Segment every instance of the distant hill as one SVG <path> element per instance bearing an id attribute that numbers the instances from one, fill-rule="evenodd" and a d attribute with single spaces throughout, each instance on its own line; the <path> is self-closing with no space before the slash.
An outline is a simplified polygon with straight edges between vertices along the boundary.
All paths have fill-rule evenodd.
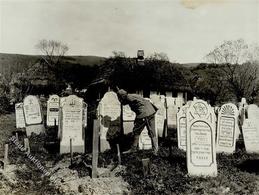
<path id="1" fill-rule="evenodd" d="M 10 54 L 0 53 L 0 73 L 9 75 L 14 72 L 20 72 L 30 67 L 32 64 L 36 63 L 37 60 L 41 58 L 41 56 L 37 55 L 28 55 L 14 54 Z M 64 60 L 64 64 L 71 64 L 71 65 L 75 64 L 85 66 L 92 66 L 97 65 L 103 63 L 105 59 L 104 57 L 94 56 L 66 56 Z"/>
<path id="2" fill-rule="evenodd" d="M 189 68 L 197 67 L 200 63 L 182 63 L 184 64 L 180 64 L 183 66 Z"/>

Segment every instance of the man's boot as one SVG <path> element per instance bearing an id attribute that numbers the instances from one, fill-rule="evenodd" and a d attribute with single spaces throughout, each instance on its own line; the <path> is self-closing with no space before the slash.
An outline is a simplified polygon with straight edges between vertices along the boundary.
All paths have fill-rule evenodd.
<path id="1" fill-rule="evenodd" d="M 136 135 L 135 134 L 133 143 L 130 149 L 122 153 L 125 154 L 137 152 L 139 139 L 139 135 Z"/>

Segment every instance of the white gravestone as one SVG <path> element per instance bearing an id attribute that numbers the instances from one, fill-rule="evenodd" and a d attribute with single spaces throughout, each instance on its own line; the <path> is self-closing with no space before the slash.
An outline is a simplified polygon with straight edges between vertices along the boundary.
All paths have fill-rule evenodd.
<path id="1" fill-rule="evenodd" d="M 178 108 L 175 103 L 175 98 L 169 97 L 171 98 L 167 97 L 166 98 L 166 104 L 167 108 L 165 109 L 167 109 L 166 114 L 167 112 L 167 124 L 168 128 L 175 129 L 177 128 L 177 116 Z"/>
<path id="2" fill-rule="evenodd" d="M 30 95 L 26 97 L 25 96 L 23 104 L 24 106 L 24 112 L 26 125 L 30 125 L 43 123 L 42 122 L 42 115 L 39 101 L 37 97 L 35 96 Z"/>
<path id="3" fill-rule="evenodd" d="M 245 119 L 242 127 L 243 131 L 244 140 L 246 151 L 249 153 L 255 153 L 259 154 L 259 127 L 256 125 L 255 120 L 251 119 Z"/>
<path id="4" fill-rule="evenodd" d="M 253 120 L 257 127 L 259 128 L 259 108 L 258 106 L 254 104 L 251 104 L 247 106 L 247 113 L 248 119 L 249 119 Z"/>
<path id="5" fill-rule="evenodd" d="M 219 111 L 218 117 L 217 130 L 217 139 L 216 144 L 217 152 L 233 153 L 235 151 L 236 141 L 236 134 L 238 130 L 238 111 L 237 107 L 233 104 L 231 103 L 227 103 L 229 104 L 224 104 Z"/>
<path id="6" fill-rule="evenodd" d="M 15 108 L 16 124 L 16 128 L 25 128 L 25 123 L 24 114 L 23 107 L 23 103 L 17 103 L 16 105 L 15 103 Z"/>
<path id="7" fill-rule="evenodd" d="M 84 144 L 83 129 L 83 125 L 82 121 L 83 117 L 83 99 L 78 97 L 74 95 L 69 95 L 71 96 L 66 97 L 64 102 L 62 103 L 61 112 L 61 123 L 60 121 L 61 126 L 60 131 L 61 129 L 60 135 L 61 139 L 60 146 L 60 153 L 69 153 L 70 151 L 70 139 L 72 139 L 72 150 L 73 152 L 84 153 Z"/>
<path id="8" fill-rule="evenodd" d="M 107 140 L 107 134 L 109 130 L 115 131 L 113 130 L 118 129 L 120 129 L 120 121 L 121 109 L 121 105 L 116 94 L 117 93 L 110 91 L 112 92 L 107 92 L 101 100 L 98 106 L 99 117 L 101 122 L 100 127 L 100 151 L 103 152 L 108 149 L 110 149 L 110 146 L 108 141 Z"/>
<path id="9" fill-rule="evenodd" d="M 164 128 L 166 116 L 166 114 L 165 101 L 164 103 L 165 98 L 161 96 L 157 95 L 151 95 L 150 98 L 152 102 L 158 109 L 155 115 L 155 122 L 156 130 L 158 134 L 158 137 L 162 137 L 164 132 Z"/>
<path id="10" fill-rule="evenodd" d="M 49 98 L 48 102 L 47 100 L 47 126 L 51 126 L 58 125 L 58 120 L 60 104 L 60 99 L 58 95 L 51 95 Z"/>
<path id="11" fill-rule="evenodd" d="M 37 97 L 35 96 L 29 95 L 24 98 L 23 105 L 25 120 L 26 128 L 26 132 L 27 136 L 30 136 L 32 133 L 39 134 L 44 132 L 44 128 L 43 124 L 41 108 L 40 103 Z"/>
<path id="12" fill-rule="evenodd" d="M 177 114 L 177 132 L 178 144 L 178 148 L 183 150 L 186 151 L 186 147 L 187 131 L 187 124 L 186 113 L 189 106 L 189 105 L 185 104 L 187 105 L 182 106 Z"/>
<path id="13" fill-rule="evenodd" d="M 145 127 L 141 133 L 139 139 L 139 149 L 142 150 L 147 150 L 152 149 L 152 143 L 150 137 L 149 137 L 147 128 Z"/>
<path id="14" fill-rule="evenodd" d="M 254 104 L 250 104 L 249 106 L 248 104 L 247 111 L 248 115 L 248 119 L 254 119 L 258 121 L 259 119 L 259 110 L 258 106 Z"/>
<path id="15" fill-rule="evenodd" d="M 122 115 L 123 123 L 124 134 L 128 134 L 128 133 L 132 132 L 134 126 L 134 122 L 136 115 L 130 108 L 129 105 L 124 105 L 123 107 L 123 111 Z"/>
<path id="16" fill-rule="evenodd" d="M 205 101 L 201 100 L 194 100 L 190 106 L 187 111 L 187 163 L 188 173 L 192 176 L 217 176 L 216 152 L 215 145 L 215 114 L 210 106 Z"/>

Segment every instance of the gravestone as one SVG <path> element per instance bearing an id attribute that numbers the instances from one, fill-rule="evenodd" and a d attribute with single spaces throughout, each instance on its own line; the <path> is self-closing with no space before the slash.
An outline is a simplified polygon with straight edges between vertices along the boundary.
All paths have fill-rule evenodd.
<path id="1" fill-rule="evenodd" d="M 147 128 L 145 127 L 141 133 L 139 139 L 139 149 L 142 150 L 147 150 L 152 149 L 152 145 L 151 138 L 149 137 Z"/>
<path id="2" fill-rule="evenodd" d="M 110 147 L 109 143 L 107 139 L 109 135 L 109 134 L 113 134 L 119 132 L 120 130 L 120 121 L 121 109 L 121 105 L 116 94 L 116 93 L 111 91 L 104 94 L 104 96 L 99 103 L 98 107 L 98 111 L 101 124 L 100 125 L 100 151 L 103 152 L 108 149 L 110 149 Z"/>
<path id="3" fill-rule="evenodd" d="M 247 106 L 247 113 L 248 119 L 249 119 L 253 120 L 257 127 L 259 128 L 259 107 L 255 104 L 251 104 Z"/>
<path id="4" fill-rule="evenodd" d="M 215 114 L 210 106 L 205 101 L 195 99 L 191 104 L 187 111 L 187 166 L 189 175 L 194 176 L 217 176 L 216 152 L 215 145 Z"/>
<path id="5" fill-rule="evenodd" d="M 24 114 L 23 107 L 23 103 L 17 103 L 16 105 L 15 103 L 15 108 L 16 124 L 16 128 L 25 128 L 25 123 Z"/>
<path id="6" fill-rule="evenodd" d="M 48 102 L 47 100 L 47 126 L 51 126 L 58 125 L 59 118 L 58 117 L 59 115 L 60 99 L 58 95 L 52 95 L 49 98 Z"/>
<path id="7" fill-rule="evenodd" d="M 28 137 L 29 135 L 30 137 L 31 133 L 39 134 L 43 132 L 44 132 L 44 127 L 42 123 L 43 122 L 42 117 L 41 109 L 39 101 L 37 97 L 35 96 L 29 95 L 24 98 L 23 105 L 25 119 L 26 129 L 26 133 Z"/>
<path id="8" fill-rule="evenodd" d="M 155 115 L 155 123 L 156 129 L 158 136 L 158 137 L 162 137 L 164 132 L 164 128 L 166 116 L 165 99 L 163 96 L 155 95 L 151 95 L 150 98 L 152 102 L 158 109 Z"/>
<path id="9" fill-rule="evenodd" d="M 178 144 L 178 148 L 183 150 L 186 151 L 186 147 L 187 131 L 187 124 L 186 113 L 189 106 L 187 103 L 186 105 L 182 106 L 177 114 L 177 132 Z"/>
<path id="10" fill-rule="evenodd" d="M 238 111 L 237 107 L 233 104 L 231 103 L 227 103 L 229 104 L 224 104 L 219 111 L 218 117 L 217 130 L 217 137 L 216 146 L 217 152 L 233 153 L 235 151 L 236 141 L 236 134 L 238 130 Z"/>
<path id="11" fill-rule="evenodd" d="M 124 105 L 123 107 L 123 111 L 122 115 L 123 123 L 124 134 L 128 134 L 128 133 L 132 132 L 134 126 L 134 122 L 136 115 L 130 108 L 129 105 Z"/>
<path id="12" fill-rule="evenodd" d="M 255 120 L 251 119 L 245 119 L 242 127 L 243 131 L 244 140 L 246 151 L 249 153 L 255 153 L 259 154 L 259 128 L 255 122 Z"/>
<path id="13" fill-rule="evenodd" d="M 83 125 L 82 121 L 83 117 L 83 99 L 78 97 L 74 95 L 69 95 L 71 96 L 66 97 L 62 100 L 61 109 L 61 119 L 59 124 L 62 126 L 59 128 L 61 132 L 59 132 L 61 142 L 60 143 L 60 153 L 69 153 L 70 151 L 70 139 L 72 139 L 72 150 L 73 152 L 84 153 L 84 146 Z"/>
<path id="14" fill-rule="evenodd" d="M 176 129 L 177 127 L 177 116 L 178 108 L 175 103 L 175 98 L 169 97 L 171 98 L 167 97 L 166 100 L 167 112 L 166 110 L 167 116 L 167 127 L 171 129 Z"/>
<path id="15" fill-rule="evenodd" d="M 252 104 L 248 105 L 247 109 L 248 119 L 254 119 L 258 121 L 259 119 L 259 109 L 257 105 L 255 104 Z"/>
<path id="16" fill-rule="evenodd" d="M 83 103 L 83 127 L 86 128 L 87 126 L 87 109 L 88 105 L 84 102 Z"/>
<path id="17" fill-rule="evenodd" d="M 240 107 L 238 107 L 239 111 L 240 119 L 240 125 L 242 126 L 246 117 L 245 114 L 246 116 L 246 112 L 248 105 L 246 102 L 246 100 L 247 99 L 243 98 L 242 97 L 241 102 L 240 101 L 238 106 Z"/>

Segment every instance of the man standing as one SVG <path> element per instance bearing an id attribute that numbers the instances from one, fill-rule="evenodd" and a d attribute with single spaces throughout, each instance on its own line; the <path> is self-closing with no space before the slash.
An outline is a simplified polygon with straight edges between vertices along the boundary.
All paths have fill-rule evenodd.
<path id="1" fill-rule="evenodd" d="M 128 94 L 125 90 L 121 89 L 117 91 L 117 95 L 120 102 L 124 105 L 129 105 L 132 111 L 136 112 L 136 118 L 135 118 L 133 130 L 134 140 L 130 150 L 123 152 L 125 154 L 138 151 L 137 150 L 140 135 L 145 126 L 147 127 L 148 133 L 151 139 L 152 143 L 152 148 L 155 155 L 157 154 L 158 150 L 158 146 L 155 129 L 155 114 L 157 110 L 157 109 L 151 102 L 136 94 Z"/>

